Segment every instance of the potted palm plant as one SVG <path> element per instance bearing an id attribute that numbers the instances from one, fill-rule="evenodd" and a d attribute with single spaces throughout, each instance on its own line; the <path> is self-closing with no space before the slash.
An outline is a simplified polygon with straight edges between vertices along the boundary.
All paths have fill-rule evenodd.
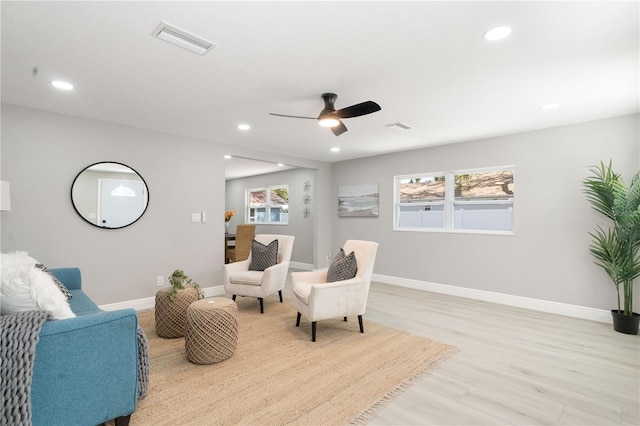
<path id="1" fill-rule="evenodd" d="M 583 184 L 587 198 L 595 210 L 604 215 L 612 222 L 612 226 L 605 230 L 600 225 L 590 234 L 593 239 L 589 249 L 595 259 L 595 263 L 601 267 L 611 279 L 616 288 L 618 297 L 618 310 L 612 310 L 614 329 L 619 332 L 630 334 L 638 334 L 640 314 L 633 312 L 633 291 L 634 281 L 640 274 L 640 171 L 634 175 L 628 186 L 620 175 L 614 172 L 611 160 L 607 167 L 602 161 L 600 167 L 590 168 L 591 176 L 584 179 Z"/>

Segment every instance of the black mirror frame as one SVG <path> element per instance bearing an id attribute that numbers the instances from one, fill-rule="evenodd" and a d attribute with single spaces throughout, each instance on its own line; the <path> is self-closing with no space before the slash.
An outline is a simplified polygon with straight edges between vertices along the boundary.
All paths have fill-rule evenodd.
<path id="1" fill-rule="evenodd" d="M 93 226 L 100 229 L 112 230 L 125 228 L 134 224 L 144 215 L 148 208 L 150 201 L 150 194 L 148 185 L 142 176 L 133 168 L 123 163 L 115 161 L 101 161 L 89 165 L 81 170 L 74 179 L 71 186 L 70 196 L 73 208 L 76 212 L 84 221 Z M 90 221 L 82 215 L 76 206 L 73 197 L 73 189 L 77 180 L 83 172 L 94 166 L 105 163 L 118 164 L 131 170 L 140 178 L 144 185 L 147 192 L 147 201 L 144 209 L 135 220 L 126 225 L 118 227 L 103 227 Z"/>

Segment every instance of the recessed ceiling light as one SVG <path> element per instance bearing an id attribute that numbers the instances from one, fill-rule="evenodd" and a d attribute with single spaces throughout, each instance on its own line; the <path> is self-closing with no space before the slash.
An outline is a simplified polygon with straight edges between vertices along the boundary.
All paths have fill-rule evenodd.
<path id="1" fill-rule="evenodd" d="M 243 123 L 239 124 L 238 124 L 237 128 L 240 130 L 245 131 L 249 130 L 251 127 L 250 125 Z"/>
<path id="2" fill-rule="evenodd" d="M 559 107 L 559 104 L 555 103 L 554 104 L 550 104 L 542 105 L 540 108 L 544 110 L 548 110 L 555 109 Z"/>
<path id="3" fill-rule="evenodd" d="M 284 167 L 284 164 L 282 163 L 278 163 L 277 166 L 280 167 Z"/>
<path id="4" fill-rule="evenodd" d="M 510 35 L 512 29 L 507 26 L 501 26 L 490 29 L 483 34 L 483 39 L 490 41 L 494 41 L 503 39 Z"/>
<path id="5" fill-rule="evenodd" d="M 71 90 L 75 87 L 73 85 L 67 82 L 58 80 L 56 80 L 51 82 L 51 84 L 55 87 L 62 90 Z"/>
<path id="6" fill-rule="evenodd" d="M 339 152 L 340 150 L 340 148 L 338 147 L 332 147 L 331 150 L 331 152 Z"/>
<path id="7" fill-rule="evenodd" d="M 232 158 L 232 156 L 230 155 L 224 155 L 224 158 L 227 159 L 227 160 Z"/>

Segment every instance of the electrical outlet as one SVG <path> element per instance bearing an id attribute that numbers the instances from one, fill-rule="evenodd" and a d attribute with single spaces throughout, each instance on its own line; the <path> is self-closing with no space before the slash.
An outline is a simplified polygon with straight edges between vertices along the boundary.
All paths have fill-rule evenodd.
<path id="1" fill-rule="evenodd" d="M 161 287 L 164 286 L 164 277 L 162 276 L 157 276 L 157 280 L 156 283 L 157 287 Z"/>
<path id="2" fill-rule="evenodd" d="M 331 254 L 329 253 L 327 253 L 326 258 L 327 261 L 331 261 Z"/>

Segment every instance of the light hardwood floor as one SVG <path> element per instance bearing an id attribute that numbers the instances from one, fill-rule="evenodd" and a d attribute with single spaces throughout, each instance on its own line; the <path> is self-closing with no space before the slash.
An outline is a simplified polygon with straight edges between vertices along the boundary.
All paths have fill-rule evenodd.
<path id="1" fill-rule="evenodd" d="M 615 332 L 610 324 L 594 322 L 372 282 L 365 321 L 373 321 L 456 346 L 460 351 L 429 375 L 420 378 L 401 395 L 388 404 L 369 424 L 374 425 L 609 425 L 640 425 L 640 337 Z"/>

